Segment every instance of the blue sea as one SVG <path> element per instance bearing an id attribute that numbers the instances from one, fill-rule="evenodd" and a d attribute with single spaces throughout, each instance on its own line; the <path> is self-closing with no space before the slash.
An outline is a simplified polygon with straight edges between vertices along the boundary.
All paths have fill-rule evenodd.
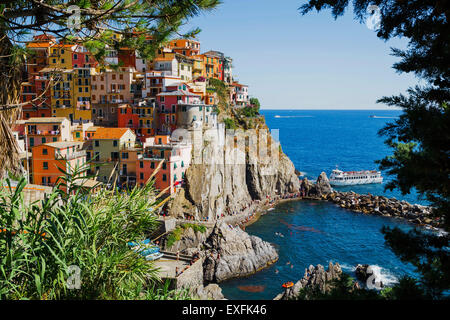
<path id="1" fill-rule="evenodd" d="M 386 245 L 380 229 L 385 225 L 410 230 L 413 226 L 401 220 L 374 216 L 366 216 L 348 211 L 330 203 L 314 201 L 295 201 L 281 204 L 245 230 L 250 234 L 255 235 L 274 244 L 279 254 L 279 261 L 269 268 L 249 277 L 230 280 L 220 284 L 226 299 L 272 299 L 283 290 L 281 286 L 286 281 L 296 281 L 303 277 L 306 268 L 310 265 L 322 264 L 327 267 L 329 262 L 339 262 L 343 270 L 351 274 L 357 264 L 368 264 L 376 266 L 379 278 L 387 285 L 394 283 L 403 275 L 414 275 L 414 266 L 401 262 Z M 384 139 L 376 134 L 386 123 L 394 121 L 402 111 L 358 110 L 261 110 L 270 129 L 279 129 L 279 137 L 283 150 L 293 162 L 296 168 L 308 178 L 315 180 L 323 170 L 328 175 L 336 166 L 345 171 L 378 169 L 375 161 L 391 154 L 391 150 L 383 143 Z M 403 195 L 398 191 L 384 191 L 384 184 L 378 184 L 336 188 L 343 191 L 353 190 L 358 193 L 368 193 L 404 199 L 411 203 L 427 204 L 415 193 Z M 285 223 L 306 227 L 301 231 L 288 229 Z M 260 286 L 260 292 L 249 292 L 248 286 Z M 393 178 L 382 172 L 385 182 Z M 284 237 L 278 236 L 280 232 Z"/>

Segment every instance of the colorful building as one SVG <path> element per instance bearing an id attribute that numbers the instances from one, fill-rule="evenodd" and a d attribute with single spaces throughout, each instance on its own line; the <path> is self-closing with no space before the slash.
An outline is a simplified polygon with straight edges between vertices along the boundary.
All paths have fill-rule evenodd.
<path id="1" fill-rule="evenodd" d="M 234 93 L 232 99 L 236 107 L 245 107 L 249 105 L 248 86 L 246 85 L 241 84 L 237 82 L 235 82 L 231 85 L 234 87 Z"/>
<path id="2" fill-rule="evenodd" d="M 175 52 L 179 54 L 181 54 L 185 56 L 192 56 L 200 54 L 200 42 L 190 39 L 176 39 L 169 42 L 169 48 L 170 48 Z"/>
<path id="3" fill-rule="evenodd" d="M 63 175 L 62 171 L 69 173 L 77 167 L 83 166 L 86 162 L 86 152 L 83 148 L 84 143 L 72 141 L 73 142 L 55 142 L 42 144 L 32 148 L 32 157 L 33 183 L 39 185 L 54 186 Z"/>
<path id="4" fill-rule="evenodd" d="M 94 167 L 94 172 L 97 176 L 97 180 L 106 183 L 113 183 L 119 179 L 120 173 L 120 152 L 127 149 L 135 148 L 136 136 L 132 130 L 128 128 L 101 128 L 103 127 L 97 129 L 93 137 L 91 138 L 92 142 L 92 153 L 90 153 Z"/>
<path id="5" fill-rule="evenodd" d="M 33 148 L 32 147 L 51 142 L 68 142 L 72 141 L 71 128 L 70 122 L 67 118 L 61 117 L 48 117 L 44 118 L 31 118 L 25 121 L 25 135 L 27 139 L 26 143 L 29 150 Z"/>
<path id="6" fill-rule="evenodd" d="M 32 103 L 24 105 L 22 108 L 22 119 L 28 119 L 34 117 L 51 117 L 51 107 L 50 94 L 48 78 L 43 77 L 40 71 L 47 66 L 51 47 L 56 44 L 55 38 L 52 36 L 43 35 L 33 36 L 33 40 L 27 43 L 26 48 L 31 53 L 26 56 L 26 67 L 27 77 L 26 81 L 22 83 L 21 94 L 21 102 L 33 101 Z"/>
<path id="7" fill-rule="evenodd" d="M 190 166 L 192 145 L 175 142 L 171 142 L 169 136 L 165 135 L 157 135 L 154 137 L 148 138 L 145 144 L 143 153 L 139 155 L 136 168 L 137 179 L 137 183 L 142 186 L 148 181 L 150 177 L 162 162 L 161 167 L 155 175 L 155 188 L 161 191 L 167 189 L 167 193 L 172 194 L 182 187 L 184 181 L 186 169 Z"/>
<path id="8" fill-rule="evenodd" d="M 205 53 L 204 52 L 201 56 L 203 57 L 203 62 L 205 66 L 205 71 L 203 75 L 204 77 L 209 78 L 214 78 L 222 81 L 224 80 L 223 67 L 224 56 L 223 53 L 216 51 L 209 51 Z"/>

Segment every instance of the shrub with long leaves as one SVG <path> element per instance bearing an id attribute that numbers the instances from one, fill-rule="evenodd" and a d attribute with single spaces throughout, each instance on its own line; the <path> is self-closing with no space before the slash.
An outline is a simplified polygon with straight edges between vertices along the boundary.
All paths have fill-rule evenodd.
<path id="1" fill-rule="evenodd" d="M 156 213 L 158 196 L 154 193 L 153 180 L 142 187 L 120 192 L 102 187 L 88 188 L 84 186 L 88 167 L 86 166 L 73 168 L 61 178 L 51 193 L 42 200 L 28 205 L 24 203 L 23 191 L 26 185 L 25 179 L 20 180 L 15 189 L 7 179 L 7 187 L 3 188 L 0 195 L 0 299 L 135 299 L 154 296 L 153 291 L 159 282 L 158 271 L 152 262 L 146 260 L 126 246 L 127 242 L 146 238 L 156 227 Z M 77 266 L 80 272 L 80 289 L 69 289 L 66 282 L 70 276 L 70 266 Z"/>

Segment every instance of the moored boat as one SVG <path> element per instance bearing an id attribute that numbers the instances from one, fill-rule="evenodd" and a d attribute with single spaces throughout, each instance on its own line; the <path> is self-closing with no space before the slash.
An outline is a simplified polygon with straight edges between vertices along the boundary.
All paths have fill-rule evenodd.
<path id="1" fill-rule="evenodd" d="M 372 170 L 355 171 L 351 171 L 345 172 L 341 170 L 336 169 L 332 171 L 329 180 L 330 184 L 334 186 L 344 186 L 351 185 L 366 184 L 381 183 L 383 182 L 383 178 L 380 171 Z"/>

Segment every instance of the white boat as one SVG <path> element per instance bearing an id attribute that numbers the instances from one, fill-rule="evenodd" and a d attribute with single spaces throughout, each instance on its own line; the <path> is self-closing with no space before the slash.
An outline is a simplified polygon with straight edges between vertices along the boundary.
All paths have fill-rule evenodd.
<path id="1" fill-rule="evenodd" d="M 334 186 L 344 186 L 362 184 L 366 184 L 381 183 L 383 182 L 383 178 L 380 171 L 373 170 L 371 171 L 352 171 L 346 172 L 336 169 L 332 171 L 329 180 L 330 184 Z"/>
<path id="2" fill-rule="evenodd" d="M 159 252 L 157 253 L 150 254 L 146 256 L 145 255 L 145 259 L 148 261 L 152 261 L 162 258 L 164 254 Z"/>

